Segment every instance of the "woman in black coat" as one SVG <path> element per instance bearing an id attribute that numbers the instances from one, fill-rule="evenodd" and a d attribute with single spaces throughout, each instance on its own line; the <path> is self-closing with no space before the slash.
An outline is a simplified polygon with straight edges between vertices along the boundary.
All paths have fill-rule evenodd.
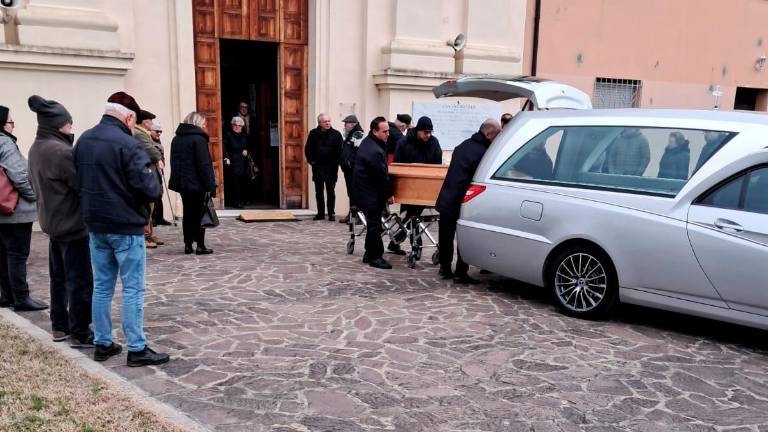
<path id="1" fill-rule="evenodd" d="M 241 117 L 236 116 L 232 118 L 231 126 L 231 130 L 225 132 L 223 141 L 224 147 L 224 161 L 230 172 L 231 177 L 229 185 L 232 187 L 227 189 L 227 193 L 231 191 L 231 197 L 235 208 L 243 208 L 243 194 L 249 174 L 250 166 L 248 162 L 247 135 L 243 132 L 244 122 Z"/>
<path id="2" fill-rule="evenodd" d="M 690 155 L 689 142 L 681 132 L 676 131 L 669 134 L 669 142 L 661 159 L 659 165 L 659 169 L 658 178 L 680 179 L 687 180 L 688 176 L 690 161 Z"/>
<path id="3" fill-rule="evenodd" d="M 203 114 L 196 112 L 191 112 L 179 125 L 171 144 L 171 176 L 169 182 L 169 188 L 180 193 L 184 207 L 183 226 L 185 253 L 190 254 L 194 252 L 199 255 L 213 253 L 212 249 L 206 248 L 204 239 L 205 231 L 201 226 L 201 222 L 203 207 L 207 193 L 215 194 L 216 188 L 216 180 L 210 155 L 208 149 L 209 137 L 205 130 L 206 120 Z M 193 251 L 192 242 L 197 243 L 197 247 Z"/>

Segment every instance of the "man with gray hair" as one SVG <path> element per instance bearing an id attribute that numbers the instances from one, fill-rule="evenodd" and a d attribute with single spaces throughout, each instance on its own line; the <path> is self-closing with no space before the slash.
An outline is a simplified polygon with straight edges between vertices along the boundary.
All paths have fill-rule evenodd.
<path id="1" fill-rule="evenodd" d="M 312 166 L 313 181 L 315 185 L 317 208 L 317 214 L 313 220 L 323 220 L 325 216 L 324 188 L 327 195 L 327 211 L 329 221 L 335 221 L 335 186 L 338 176 L 343 139 L 340 132 L 332 128 L 330 116 L 322 112 L 317 118 L 318 126 L 309 133 L 305 148 L 306 161 Z"/>
<path id="2" fill-rule="evenodd" d="M 483 156 L 495 137 L 499 134 L 501 127 L 498 121 L 494 119 L 488 119 L 482 123 L 478 132 L 455 148 L 447 173 L 436 203 L 436 210 L 440 213 L 439 232 L 439 242 L 440 276 L 444 279 L 454 278 L 455 282 L 459 284 L 473 284 L 479 282 L 468 275 L 468 266 L 461 258 L 460 252 L 458 255 L 455 274 L 451 269 L 454 251 L 454 241 L 461 205 L 477 168 Z"/>
<path id="3" fill-rule="evenodd" d="M 132 367 L 166 363 L 170 357 L 166 354 L 157 353 L 147 346 L 143 325 L 146 254 L 144 236 L 144 227 L 149 217 L 148 204 L 160 195 L 160 187 L 150 167 L 150 160 L 141 144 L 133 137 L 137 116 L 141 110 L 134 98 L 122 91 L 109 96 L 104 115 L 99 124 L 84 133 L 75 146 L 74 155 L 83 217 L 89 232 L 90 251 L 94 275 L 92 310 L 95 350 L 94 357 L 95 361 L 104 361 L 121 352 L 122 347 L 112 340 L 111 304 L 118 274 L 122 283 L 122 326 L 128 349 L 127 365 Z"/>

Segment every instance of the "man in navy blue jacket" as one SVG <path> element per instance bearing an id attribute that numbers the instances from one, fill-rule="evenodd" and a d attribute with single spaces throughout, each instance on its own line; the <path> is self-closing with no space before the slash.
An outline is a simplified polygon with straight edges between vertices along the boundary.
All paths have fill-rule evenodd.
<path id="1" fill-rule="evenodd" d="M 112 340 L 111 306 L 117 275 L 120 275 L 123 287 L 122 304 L 122 326 L 128 349 L 127 366 L 141 366 L 165 363 L 170 359 L 167 354 L 155 352 L 147 346 L 143 328 L 143 313 L 146 253 L 144 239 L 144 227 L 149 216 L 146 204 L 154 201 L 160 194 L 159 184 L 150 168 L 150 161 L 143 147 L 133 135 L 137 115 L 140 109 L 134 98 L 122 91 L 111 95 L 106 104 L 105 114 L 99 124 L 84 133 L 77 142 L 74 152 L 83 217 L 89 231 L 91 257 L 94 270 L 94 286 L 92 303 L 95 350 L 94 357 L 95 361 L 104 361 L 122 351 L 121 346 Z"/>

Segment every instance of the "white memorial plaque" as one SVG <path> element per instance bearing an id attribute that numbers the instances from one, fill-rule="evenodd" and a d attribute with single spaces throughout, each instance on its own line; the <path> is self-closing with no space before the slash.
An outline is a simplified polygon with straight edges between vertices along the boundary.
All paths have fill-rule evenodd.
<path id="1" fill-rule="evenodd" d="M 414 126 L 420 117 L 427 116 L 432 120 L 434 129 L 433 133 L 439 141 L 442 149 L 451 151 L 462 142 L 478 131 L 482 122 L 489 118 L 499 120 L 501 113 L 500 105 L 495 104 L 464 103 L 460 102 L 413 102 L 413 116 Z"/>

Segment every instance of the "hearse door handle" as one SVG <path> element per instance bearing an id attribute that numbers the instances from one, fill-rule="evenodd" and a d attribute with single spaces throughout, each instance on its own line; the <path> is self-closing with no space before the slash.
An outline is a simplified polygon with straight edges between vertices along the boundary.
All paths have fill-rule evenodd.
<path id="1" fill-rule="evenodd" d="M 716 227 L 724 231 L 737 232 L 743 232 L 743 227 L 737 223 L 726 219 L 719 218 L 713 223 Z"/>

